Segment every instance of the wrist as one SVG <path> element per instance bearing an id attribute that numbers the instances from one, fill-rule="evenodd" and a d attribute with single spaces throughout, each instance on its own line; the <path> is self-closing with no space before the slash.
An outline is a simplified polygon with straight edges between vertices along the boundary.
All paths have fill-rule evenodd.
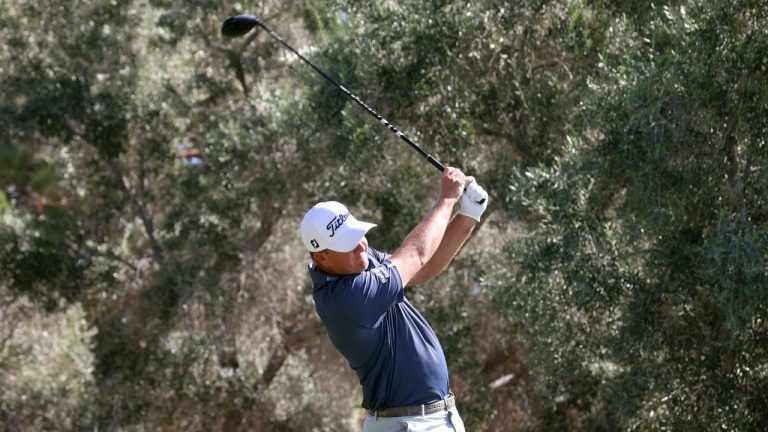
<path id="1" fill-rule="evenodd" d="M 466 213 L 459 210 L 456 215 L 458 217 L 462 218 L 462 220 L 469 224 L 473 226 L 479 224 L 481 215 L 476 217 Z"/>
<path id="2" fill-rule="evenodd" d="M 473 220 L 477 223 L 479 223 L 483 213 L 485 209 L 479 208 L 470 208 L 462 207 L 458 210 L 457 214 Z"/>
<path id="3" fill-rule="evenodd" d="M 449 206 L 452 208 L 459 200 L 459 198 L 438 197 L 436 204 L 435 202 L 435 207 L 445 206 Z"/>

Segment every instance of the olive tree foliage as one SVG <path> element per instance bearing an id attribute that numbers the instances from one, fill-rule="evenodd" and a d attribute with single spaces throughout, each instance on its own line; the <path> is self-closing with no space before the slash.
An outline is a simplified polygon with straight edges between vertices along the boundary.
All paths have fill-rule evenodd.
<path id="1" fill-rule="evenodd" d="M 764 430 L 768 423 L 766 401 L 766 349 L 768 293 L 766 211 L 766 85 L 766 11 L 763 2 L 720 2 L 698 1 L 656 6 L 637 14 L 627 11 L 619 15 L 591 9 L 608 21 L 598 74 L 592 76 L 575 131 L 562 137 L 563 152 L 550 162 L 521 168 L 511 177 L 506 211 L 529 222 L 526 236 L 508 242 L 505 270 L 493 276 L 495 294 L 508 313 L 521 322 L 530 348 L 525 358 L 536 381 L 530 387 L 535 414 L 524 430 Z"/>
<path id="2" fill-rule="evenodd" d="M 0 385 L 0 421 L 10 430 L 357 430 L 359 391 L 354 376 L 329 343 L 312 309 L 305 268 L 306 255 L 296 235 L 296 223 L 314 201 L 336 199 L 349 205 L 358 217 L 380 224 L 369 235 L 370 246 L 392 252 L 433 202 L 439 175 L 432 166 L 261 30 L 229 41 L 217 34 L 224 17 L 248 11 L 260 16 L 294 46 L 443 162 L 477 177 L 491 195 L 487 217 L 444 275 L 405 294 L 422 310 L 441 338 L 461 412 L 470 430 L 553 430 L 766 429 L 766 175 L 765 8 L 759 1 L 599 2 L 578 1 L 261 1 L 233 2 L 152 0 L 122 1 L 0 1 Z"/>
<path id="3" fill-rule="evenodd" d="M 288 62 L 258 34 L 239 41 L 223 41 L 217 31 L 222 20 L 246 7 L 295 24 L 298 33 L 323 25 L 323 15 L 309 2 L 250 2 L 242 3 L 149 1 L 123 2 L 53 0 L 42 2 L 0 2 L 0 64 L 0 214 L 0 255 L 3 316 L 42 320 L 41 314 L 82 310 L 86 330 L 70 331 L 64 341 L 92 351 L 91 366 L 80 369 L 85 387 L 68 399 L 66 392 L 15 378 L 0 400 L 0 420 L 12 429 L 72 427 L 93 429 L 210 430 L 297 428 L 310 419 L 338 430 L 348 419 L 329 416 L 325 406 L 301 396 L 324 392 L 329 382 L 343 389 L 346 382 L 321 379 L 334 371 L 339 359 L 323 347 L 302 276 L 305 257 L 296 243 L 295 224 L 304 208 L 302 186 L 308 177 L 307 162 L 318 162 L 317 155 L 298 151 L 297 136 L 279 131 L 298 129 L 282 112 L 290 112 L 298 94 L 282 76 Z M 33 345 L 18 339 L 32 327 L 3 322 L 0 370 L 12 377 L 25 377 L 17 351 Z M 344 397 L 329 405 L 349 410 Z M 324 370 L 314 371 L 316 361 L 326 362 Z"/>
<path id="4" fill-rule="evenodd" d="M 343 32 L 322 46 L 317 60 L 350 89 L 447 165 L 460 167 L 482 179 L 491 189 L 502 188 L 506 173 L 519 161 L 547 160 L 557 153 L 558 139 L 577 105 L 577 92 L 585 83 L 573 75 L 595 59 L 575 59 L 560 32 L 568 23 L 568 5 L 555 2 L 517 2 L 514 6 L 497 1 L 363 2 L 334 1 L 330 5 L 339 10 Z M 395 138 L 332 87 L 318 83 L 310 116 L 324 123 L 342 124 L 345 128 L 330 130 L 333 140 L 323 142 L 331 152 L 342 154 L 351 167 L 346 169 L 352 173 L 364 171 L 358 182 L 370 181 L 386 169 L 400 169 L 397 177 L 420 183 L 421 187 L 383 190 L 406 194 L 411 190 L 428 190 L 431 197 L 434 180 L 434 170 Z M 423 205 L 408 215 L 411 222 L 422 213 Z M 402 232 L 395 230 L 392 239 L 402 239 Z M 340 176 L 346 181 L 354 181 L 349 174 Z M 379 193 L 375 185 L 364 189 Z M 358 191 L 351 199 L 361 198 Z M 413 198 L 421 203 L 423 196 Z"/>
<path id="5" fill-rule="evenodd" d="M 759 2 L 690 2 L 617 4 L 610 2 L 433 2 L 336 2 L 347 30 L 324 46 L 320 60 L 350 88 L 446 163 L 461 166 L 484 182 L 492 194 L 491 222 L 482 227 L 496 235 L 470 246 L 441 281 L 411 294 L 434 322 L 446 348 L 454 386 L 461 390 L 468 424 L 474 429 L 509 427 L 526 430 L 708 428 L 760 430 L 764 425 L 765 349 L 765 234 L 764 110 L 764 11 Z M 393 248 L 431 202 L 432 169 L 357 109 L 329 86 L 317 87 L 308 119 L 343 126 L 328 132 L 330 139 L 316 141 L 343 164 L 327 183 L 355 187 L 332 190 L 347 200 L 378 209 L 381 230 L 370 233 L 371 244 Z M 498 237 L 505 239 L 504 253 L 499 253 Z"/>

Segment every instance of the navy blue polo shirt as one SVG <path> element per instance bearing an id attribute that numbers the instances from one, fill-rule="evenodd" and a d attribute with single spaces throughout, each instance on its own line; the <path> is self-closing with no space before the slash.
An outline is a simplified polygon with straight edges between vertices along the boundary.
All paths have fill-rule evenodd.
<path id="1" fill-rule="evenodd" d="M 419 405 L 434 402 L 447 396 L 449 386 L 447 365 L 442 348 L 434 331 L 422 316 L 405 297 L 399 270 L 388 260 L 390 255 L 368 248 L 369 264 L 367 270 L 356 275 L 336 276 L 322 273 L 310 262 L 310 273 L 313 283 L 313 296 L 317 312 L 324 324 L 332 342 L 348 361 L 351 367 L 357 374 L 363 389 L 362 407 L 373 411 L 390 407 Z"/>

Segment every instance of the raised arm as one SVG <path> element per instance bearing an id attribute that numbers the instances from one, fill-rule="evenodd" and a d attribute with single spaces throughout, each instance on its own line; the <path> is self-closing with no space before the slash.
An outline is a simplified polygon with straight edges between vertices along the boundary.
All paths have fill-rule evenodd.
<path id="1" fill-rule="evenodd" d="M 441 242 L 436 252 L 428 262 L 414 276 L 410 281 L 410 285 L 418 285 L 426 282 L 432 279 L 442 272 L 453 259 L 472 232 L 477 222 L 470 218 L 460 215 L 456 215 L 451 221 L 448 226 Z"/>
<path id="2" fill-rule="evenodd" d="M 430 260 L 437 250 L 442 240 L 451 217 L 454 206 L 462 194 L 467 178 L 461 171 L 455 168 L 446 168 L 441 178 L 440 192 L 437 201 L 423 220 L 408 235 L 401 246 L 392 254 L 391 261 L 398 269 L 403 285 L 408 285 L 411 280 Z"/>
<path id="3" fill-rule="evenodd" d="M 470 183 L 461 198 L 459 212 L 451 221 L 448 226 L 438 249 L 427 263 L 410 281 L 410 285 L 417 285 L 427 282 L 441 273 L 453 259 L 471 234 L 485 210 L 488 200 L 486 191 L 470 178 Z"/>

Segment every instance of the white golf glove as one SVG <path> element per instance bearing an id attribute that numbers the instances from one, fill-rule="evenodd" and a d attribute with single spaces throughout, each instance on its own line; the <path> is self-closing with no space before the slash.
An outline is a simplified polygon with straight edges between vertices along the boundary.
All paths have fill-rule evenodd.
<path id="1" fill-rule="evenodd" d="M 488 201 L 488 193 L 476 182 L 472 182 L 467 186 L 460 199 L 460 206 L 458 213 L 474 219 L 479 222 L 482 215 L 487 207 Z"/>

